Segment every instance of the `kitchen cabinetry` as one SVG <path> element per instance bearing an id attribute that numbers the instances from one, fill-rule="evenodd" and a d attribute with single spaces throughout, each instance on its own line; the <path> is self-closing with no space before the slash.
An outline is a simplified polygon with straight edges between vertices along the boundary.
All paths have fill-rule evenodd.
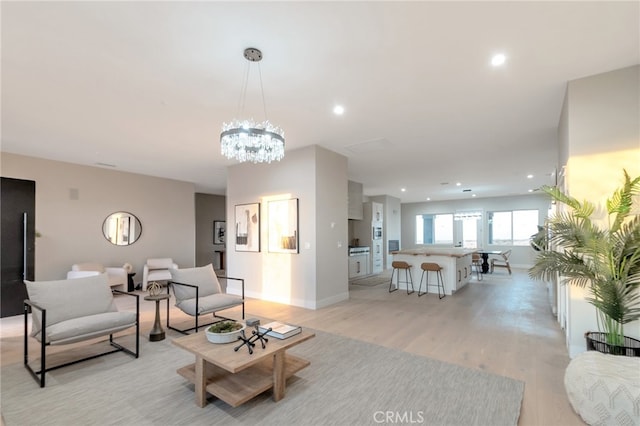
<path id="1" fill-rule="evenodd" d="M 445 295 L 451 295 L 458 291 L 470 281 L 471 275 L 472 250 L 468 250 L 459 248 L 449 249 L 424 249 L 413 249 L 401 250 L 393 254 L 393 260 L 404 261 L 412 265 L 414 270 L 420 271 L 420 265 L 424 262 L 428 262 L 437 263 L 442 269 L 442 277 L 444 281 Z M 414 285 L 417 286 L 416 281 L 420 279 L 420 273 L 417 279 L 414 274 Z M 401 284 L 399 288 L 406 289 L 406 284 Z"/>
<path id="2" fill-rule="evenodd" d="M 353 255 L 349 257 L 349 279 L 355 278 L 363 276 L 369 275 L 369 267 L 368 269 L 369 261 L 369 255 L 363 254 L 365 255 Z"/>
<path id="3" fill-rule="evenodd" d="M 352 181 L 348 181 L 348 219 L 363 220 L 363 185 L 360 183 Z"/>
<path id="4" fill-rule="evenodd" d="M 471 274 L 471 256 L 463 256 L 456 259 L 456 284 L 455 289 L 461 288 L 463 286 L 470 280 Z"/>
<path id="5" fill-rule="evenodd" d="M 371 247 L 369 269 L 371 274 L 378 274 L 383 272 L 384 264 L 383 236 L 381 235 L 383 227 L 383 204 L 375 202 L 367 202 L 363 204 L 363 219 L 354 223 L 354 234 L 359 240 L 360 244 Z"/>
<path id="6" fill-rule="evenodd" d="M 373 240 L 372 244 L 371 253 L 371 273 L 378 274 L 383 272 L 383 240 L 379 239 L 380 240 Z"/>
<path id="7" fill-rule="evenodd" d="M 382 203 L 373 202 L 371 203 L 372 215 L 372 221 L 382 223 L 383 221 L 383 207 L 384 207 Z"/>

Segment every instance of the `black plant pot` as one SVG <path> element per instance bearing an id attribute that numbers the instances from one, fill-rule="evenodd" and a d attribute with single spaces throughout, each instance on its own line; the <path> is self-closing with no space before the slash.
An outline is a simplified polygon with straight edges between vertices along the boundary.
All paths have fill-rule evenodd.
<path id="1" fill-rule="evenodd" d="M 606 333 L 600 332 L 587 332 L 585 334 L 587 350 L 594 350 L 606 354 L 627 356 L 636 357 L 640 357 L 640 341 L 630 337 L 624 336 L 624 346 L 612 345 L 607 342 Z"/>

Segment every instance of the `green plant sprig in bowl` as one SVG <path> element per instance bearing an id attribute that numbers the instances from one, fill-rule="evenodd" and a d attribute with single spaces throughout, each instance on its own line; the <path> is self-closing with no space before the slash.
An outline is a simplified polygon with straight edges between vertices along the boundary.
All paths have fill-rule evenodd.
<path id="1" fill-rule="evenodd" d="M 212 325 L 208 329 L 209 332 L 214 333 L 228 333 L 242 329 L 242 324 L 236 322 L 230 321 L 222 321 Z"/>

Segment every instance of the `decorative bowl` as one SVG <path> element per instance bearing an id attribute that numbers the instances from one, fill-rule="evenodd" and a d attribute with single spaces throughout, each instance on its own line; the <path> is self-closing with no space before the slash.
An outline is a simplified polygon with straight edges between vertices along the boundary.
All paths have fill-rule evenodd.
<path id="1" fill-rule="evenodd" d="M 225 343 L 229 343 L 237 341 L 238 336 L 245 330 L 246 326 L 245 324 L 232 322 L 233 321 L 225 321 L 223 322 L 239 324 L 242 327 L 234 331 L 220 332 L 214 332 L 210 331 L 211 326 L 206 329 L 205 333 L 207 338 L 209 342 L 218 344 Z M 213 325 L 220 324 L 217 323 Z"/>

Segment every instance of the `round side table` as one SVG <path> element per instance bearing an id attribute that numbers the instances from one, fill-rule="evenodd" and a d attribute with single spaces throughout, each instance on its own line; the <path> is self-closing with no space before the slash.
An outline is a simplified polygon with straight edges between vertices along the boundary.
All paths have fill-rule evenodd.
<path id="1" fill-rule="evenodd" d="M 127 291 L 129 292 L 133 292 L 135 289 L 135 284 L 133 278 L 136 274 L 135 272 L 131 273 L 127 273 L 128 278 L 127 279 L 127 284 L 128 288 Z"/>
<path id="2" fill-rule="evenodd" d="M 170 295 L 166 293 L 154 295 L 148 295 L 144 297 L 144 300 L 151 301 L 155 301 L 156 304 L 155 309 L 155 321 L 153 327 L 150 332 L 149 340 L 153 342 L 156 341 L 160 341 L 165 339 L 165 332 L 161 326 L 160 317 L 160 308 L 159 304 L 161 300 L 168 300 L 170 297 Z"/>

